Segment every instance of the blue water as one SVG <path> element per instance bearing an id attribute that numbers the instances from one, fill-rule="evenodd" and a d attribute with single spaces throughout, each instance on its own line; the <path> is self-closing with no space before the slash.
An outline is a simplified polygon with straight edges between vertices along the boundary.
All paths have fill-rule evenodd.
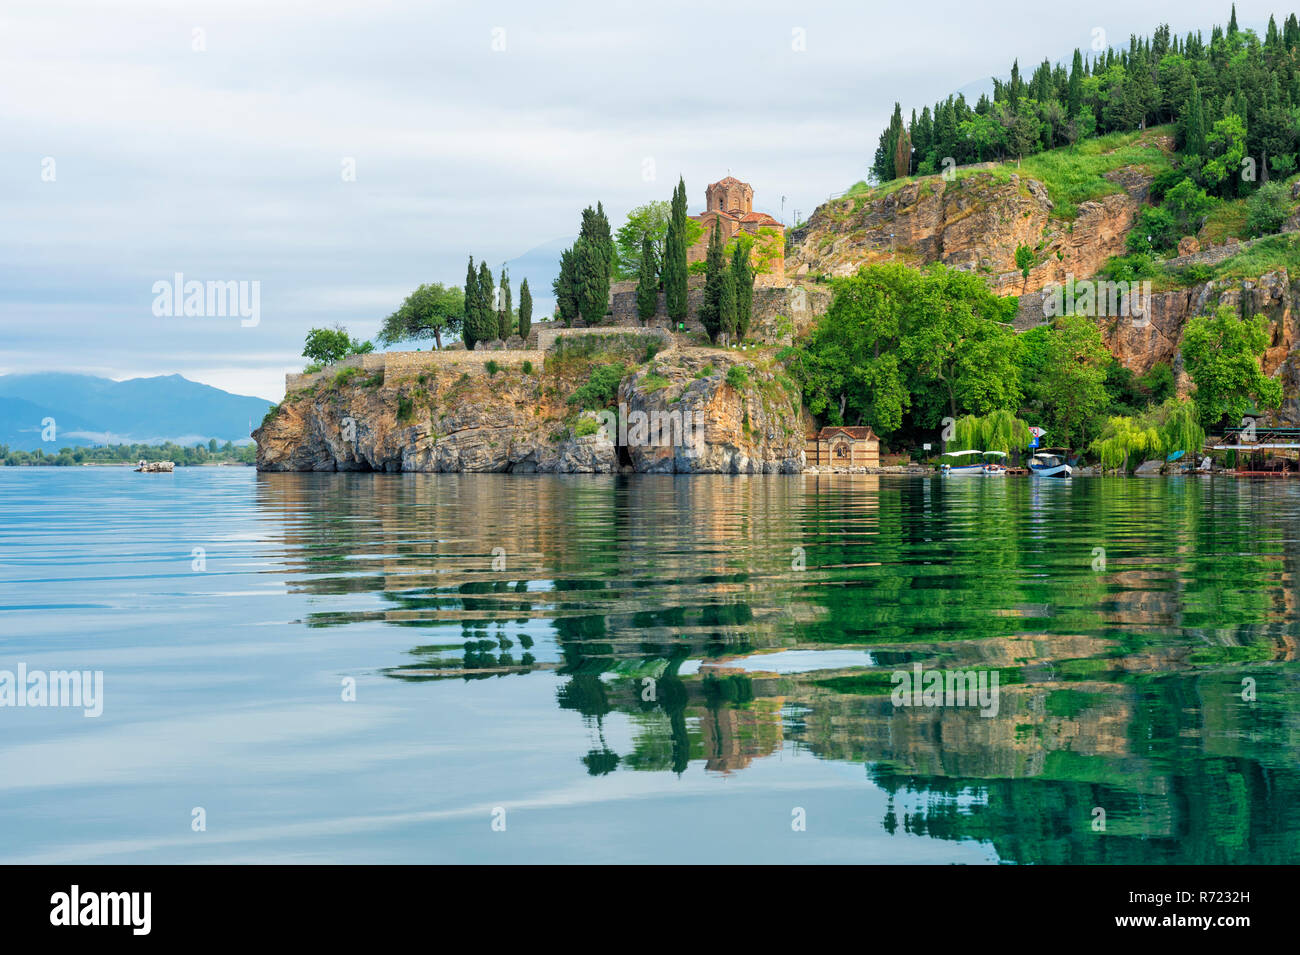
<path id="1" fill-rule="evenodd" d="M 150 476 L 115 468 L 0 468 L 0 669 L 103 671 L 103 715 L 90 719 L 74 708 L 0 708 L 0 858 L 8 862 L 785 862 L 1300 861 L 1300 699 L 1297 664 L 1300 488 L 1284 482 L 1130 480 L 962 482 L 861 476 L 763 477 L 260 474 L 245 468 L 197 468 Z M 1007 681 L 1001 713 L 896 710 L 870 679 L 911 662 L 1000 668 Z M 1096 805 L 1108 809 L 1105 834 L 1089 826 Z M 1258 683 L 1257 700 L 1239 698 L 1244 676 Z M 642 699 L 645 678 L 657 680 L 658 698 Z"/>

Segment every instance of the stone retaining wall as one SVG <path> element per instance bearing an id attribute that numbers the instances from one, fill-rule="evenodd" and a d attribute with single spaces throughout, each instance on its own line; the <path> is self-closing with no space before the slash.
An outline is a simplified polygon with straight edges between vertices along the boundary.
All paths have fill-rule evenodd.
<path id="1" fill-rule="evenodd" d="M 324 381 L 332 380 L 339 372 L 349 368 L 359 368 L 364 375 L 382 372 L 386 378 L 417 374 L 430 369 L 443 368 L 460 369 L 472 373 L 484 370 L 489 359 L 502 366 L 522 365 L 525 360 L 539 365 L 543 356 L 537 351 L 525 350 L 470 351 L 446 349 L 414 352 L 390 352 L 352 356 L 315 373 L 305 374 L 286 374 L 286 393 Z"/>

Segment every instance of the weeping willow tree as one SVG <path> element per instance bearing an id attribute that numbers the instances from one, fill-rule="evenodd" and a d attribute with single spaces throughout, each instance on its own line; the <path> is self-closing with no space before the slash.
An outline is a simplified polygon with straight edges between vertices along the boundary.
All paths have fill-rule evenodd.
<path id="1" fill-rule="evenodd" d="M 1205 441 L 1205 432 L 1201 425 L 1193 400 L 1173 397 L 1168 399 L 1154 411 L 1153 416 L 1158 419 L 1156 424 L 1161 438 L 1162 450 L 1166 455 L 1178 451 L 1195 454 L 1203 448 Z"/>
<path id="2" fill-rule="evenodd" d="M 984 417 L 968 415 L 956 420 L 952 444 L 961 449 L 1009 452 L 1027 447 L 1031 439 L 1028 424 L 1009 411 L 997 410 Z"/>
<path id="3" fill-rule="evenodd" d="M 1136 454 L 1162 457 L 1178 451 L 1195 454 L 1204 446 L 1205 432 L 1200 426 L 1195 406 L 1190 399 L 1171 397 L 1162 404 L 1137 417 L 1112 417 L 1092 447 L 1099 456 L 1103 467 L 1109 469 L 1122 467 L 1127 473 L 1130 456 Z"/>
<path id="4" fill-rule="evenodd" d="M 1092 449 L 1099 455 L 1103 469 L 1122 468 L 1123 472 L 1128 473 L 1130 455 L 1150 452 L 1161 452 L 1162 438 L 1157 428 L 1132 417 L 1116 416 L 1109 419 L 1101 435 L 1093 442 Z"/>

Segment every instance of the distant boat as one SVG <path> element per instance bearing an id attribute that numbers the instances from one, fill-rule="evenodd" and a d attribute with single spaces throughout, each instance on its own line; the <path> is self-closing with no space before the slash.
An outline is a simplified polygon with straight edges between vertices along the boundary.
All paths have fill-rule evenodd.
<path id="1" fill-rule="evenodd" d="M 148 462 L 140 460 L 135 471 L 147 473 L 169 473 L 173 472 L 175 466 L 173 461 Z"/>
<path id="2" fill-rule="evenodd" d="M 1062 456 L 1044 451 L 1036 453 L 1029 458 L 1027 465 L 1031 475 L 1039 477 L 1068 478 L 1072 476 L 1072 468 L 1067 464 Z"/>
<path id="3" fill-rule="evenodd" d="M 944 463 L 940 471 L 946 476 L 970 475 L 993 476 L 1005 476 L 1007 468 L 993 459 L 1006 457 L 1006 452 L 994 451 L 984 452 L 972 449 L 961 451 L 945 452 L 943 456 L 954 458 L 954 464 Z M 969 458 L 970 463 L 957 463 L 957 459 Z M 978 460 L 968 457 L 973 455 L 981 456 Z"/>

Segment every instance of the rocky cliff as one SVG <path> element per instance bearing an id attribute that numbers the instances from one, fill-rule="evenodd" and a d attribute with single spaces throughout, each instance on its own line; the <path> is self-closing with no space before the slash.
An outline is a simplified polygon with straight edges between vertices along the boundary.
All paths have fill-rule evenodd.
<path id="1" fill-rule="evenodd" d="M 1300 286 L 1300 277 L 1293 279 L 1283 267 L 1252 278 L 1224 278 L 1151 293 L 1144 315 L 1096 318 L 1108 349 L 1123 365 L 1140 376 L 1159 363 L 1170 364 L 1177 378 L 1180 392 L 1187 393 L 1192 385 L 1184 370 L 1180 351 L 1187 322 L 1196 316 L 1212 314 L 1220 305 L 1228 305 L 1246 315 L 1264 314 L 1270 321 L 1271 342 L 1261 362 L 1265 373 L 1281 381 L 1285 399 L 1277 414 L 1280 421 L 1300 422 Z M 1021 296 L 1016 326 L 1023 331 L 1045 321 L 1042 292 Z"/>
<path id="2" fill-rule="evenodd" d="M 847 196 L 821 206 L 791 240 L 798 245 L 787 261 L 787 274 L 845 276 L 875 262 L 900 261 L 916 267 L 936 262 L 985 274 L 997 292 L 1014 295 L 1065 280 L 1069 273 L 1082 278 L 1097 272 L 1111 256 L 1123 254 L 1125 239 L 1137 212 L 1148 195 L 1152 177 L 1137 167 L 1124 167 L 1105 175 L 1120 191 L 1079 204 L 1073 219 L 1057 218 L 1054 204 L 1042 183 L 1002 169 L 969 172 L 950 181 L 938 175 L 907 182 L 880 195 Z M 1021 244 L 1035 250 L 1036 261 L 1027 280 L 1016 267 L 1015 251 Z"/>
<path id="3" fill-rule="evenodd" d="M 488 372 L 482 359 L 467 355 L 461 363 L 441 361 L 399 375 L 345 371 L 290 392 L 256 432 L 258 469 L 269 471 L 470 471 L 583 473 L 620 471 L 755 473 L 801 470 L 805 425 L 797 389 L 768 353 L 746 355 L 699 349 L 675 349 L 650 357 L 639 339 L 612 351 L 542 358 L 531 364 Z M 633 428 L 598 420 L 569 399 L 601 365 L 622 363 L 625 373 L 616 395 L 635 426 L 634 412 L 644 412 L 654 425 L 665 421 L 660 445 L 650 444 Z M 728 382 L 728 370 L 735 364 L 745 368 Z M 672 431 L 672 422 L 694 430 Z"/>

